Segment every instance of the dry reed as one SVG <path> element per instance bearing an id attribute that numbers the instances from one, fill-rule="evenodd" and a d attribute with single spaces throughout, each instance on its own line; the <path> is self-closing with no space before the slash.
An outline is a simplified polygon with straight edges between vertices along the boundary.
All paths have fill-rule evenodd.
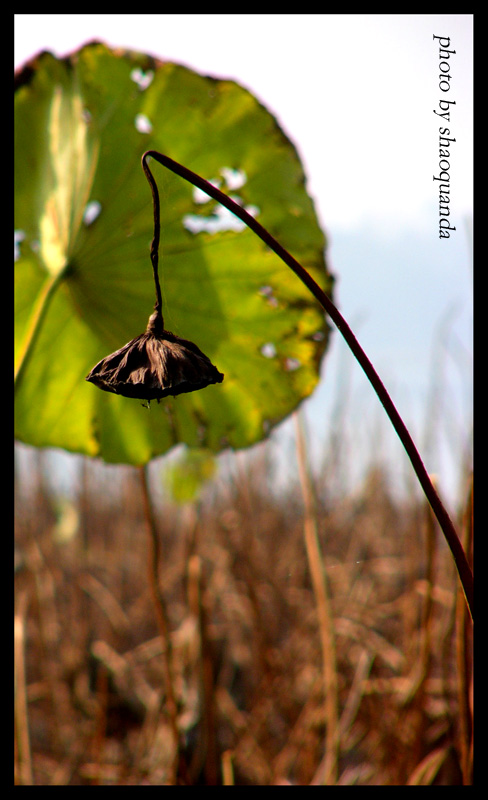
<path id="1" fill-rule="evenodd" d="M 162 553 L 153 560 L 154 575 L 148 579 L 147 497 L 141 489 L 140 472 L 84 462 L 75 497 L 60 510 L 46 481 L 45 456 L 39 454 L 30 487 L 19 483 L 17 500 L 15 781 L 24 785 L 316 785 L 468 785 L 472 773 L 471 621 L 459 596 L 452 559 L 423 500 L 392 497 L 385 474 L 373 467 L 360 491 L 346 497 L 328 496 L 323 476 L 310 478 L 302 432 L 298 434 L 301 484 L 279 496 L 270 488 L 270 449 L 265 443 L 248 456 L 226 457 L 219 475 L 195 502 L 178 507 L 163 492 L 157 463 L 148 472 L 152 526 Z M 458 511 L 468 553 L 471 548 L 471 492 Z M 154 609 L 160 601 L 164 610 L 162 628 Z M 161 596 L 155 598 L 155 579 Z"/>

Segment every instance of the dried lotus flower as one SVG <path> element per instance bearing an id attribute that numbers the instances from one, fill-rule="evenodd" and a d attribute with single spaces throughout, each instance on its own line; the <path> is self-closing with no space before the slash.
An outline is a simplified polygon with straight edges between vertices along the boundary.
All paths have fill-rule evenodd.
<path id="1" fill-rule="evenodd" d="M 159 399 L 170 395 L 174 396 L 204 388 L 210 384 L 221 383 L 224 377 L 201 350 L 193 343 L 165 330 L 161 308 L 162 302 L 158 271 L 158 253 L 160 233 L 159 195 L 154 179 L 146 163 L 146 153 L 141 162 L 152 191 L 154 212 L 154 236 L 151 246 L 151 256 L 156 292 L 155 309 L 149 319 L 146 331 L 133 339 L 121 348 L 103 359 L 92 369 L 86 379 L 103 390 L 127 397 L 148 400 Z"/>
<path id="2" fill-rule="evenodd" d="M 209 385 L 222 382 L 224 376 L 216 368 L 205 354 L 192 342 L 179 337 L 164 329 L 162 316 L 156 310 L 150 317 L 146 331 L 115 352 L 101 360 L 90 372 L 86 380 L 93 383 L 101 389 L 127 397 L 151 400 L 189 392 L 204 388 Z"/>

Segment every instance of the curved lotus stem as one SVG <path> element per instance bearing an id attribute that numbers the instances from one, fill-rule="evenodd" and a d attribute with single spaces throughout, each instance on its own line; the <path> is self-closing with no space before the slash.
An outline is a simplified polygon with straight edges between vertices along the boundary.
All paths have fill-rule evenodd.
<path id="1" fill-rule="evenodd" d="M 142 157 L 142 166 L 153 190 L 154 180 L 148 177 L 149 170 L 146 164 L 147 157 L 152 157 L 162 165 L 200 189 L 233 213 L 259 236 L 263 242 L 275 252 L 296 274 L 309 289 L 338 328 L 372 385 L 408 455 L 418 479 L 445 536 L 452 553 L 471 615 L 473 617 L 473 575 L 460 541 L 449 515 L 432 483 L 418 451 L 405 425 L 378 374 L 346 321 L 335 305 L 310 275 L 299 263 L 259 222 L 228 196 L 198 175 L 167 156 L 150 149 Z M 155 227 L 155 234 L 151 248 L 151 256 L 154 269 L 153 250 L 155 242 L 159 242 L 159 232 Z"/>

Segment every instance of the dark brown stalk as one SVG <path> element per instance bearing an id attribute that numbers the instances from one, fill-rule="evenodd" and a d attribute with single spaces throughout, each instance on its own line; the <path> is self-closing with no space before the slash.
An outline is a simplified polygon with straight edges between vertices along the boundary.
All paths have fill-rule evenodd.
<path id="1" fill-rule="evenodd" d="M 159 568 L 161 560 L 161 547 L 153 512 L 148 483 L 148 465 L 139 468 L 148 538 L 148 581 L 152 596 L 162 647 L 164 686 L 168 719 L 174 742 L 174 751 L 168 781 L 169 785 L 176 785 L 179 768 L 179 733 L 177 715 L 177 704 L 174 689 L 174 683 L 172 665 L 172 647 L 169 624 L 164 598 L 161 592 L 159 582 Z"/>
<path id="2" fill-rule="evenodd" d="M 156 151 L 149 150 L 142 157 L 142 164 L 146 176 L 151 175 L 146 160 L 151 157 L 173 172 L 191 183 L 228 209 L 246 224 L 271 249 L 289 266 L 312 293 L 338 328 L 372 385 L 408 455 L 418 479 L 444 534 L 452 553 L 471 615 L 473 617 L 473 575 L 460 541 L 449 515 L 433 485 L 413 440 L 379 376 L 348 324 L 334 304 L 312 277 L 286 249 L 253 217 L 229 197 L 200 176 L 166 156 Z M 154 180 L 149 178 L 154 195 Z M 156 233 L 151 247 L 153 252 L 156 237 Z M 159 229 L 156 238 L 159 241 Z"/>
<path id="3" fill-rule="evenodd" d="M 155 310 L 161 319 L 161 328 L 165 329 L 162 314 L 162 297 L 159 279 L 158 268 L 158 260 L 160 236 L 160 206 L 159 195 L 156 183 L 152 174 L 149 169 L 145 160 L 145 156 L 142 157 L 142 166 L 147 179 L 151 188 L 153 199 L 154 227 L 154 233 L 150 251 L 150 256 L 153 270 L 156 294 L 156 299 Z"/>

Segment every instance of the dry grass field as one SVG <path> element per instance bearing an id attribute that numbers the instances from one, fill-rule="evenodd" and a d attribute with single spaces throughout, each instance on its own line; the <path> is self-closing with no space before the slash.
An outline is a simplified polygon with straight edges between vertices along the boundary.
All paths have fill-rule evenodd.
<path id="1" fill-rule="evenodd" d="M 47 480 L 45 455 L 38 453 L 29 483 L 16 480 L 15 673 L 15 784 L 43 785 L 468 785 L 472 770 L 472 631 L 449 552 L 426 504 L 417 495 L 396 500 L 381 469 L 371 468 L 361 488 L 349 497 L 329 497 L 326 474 L 311 479 L 301 428 L 297 426 L 297 482 L 282 495 L 271 488 L 268 444 L 247 455 L 227 456 L 224 467 L 195 501 L 177 505 L 163 488 L 158 463 L 147 471 L 82 462 L 74 498 L 60 505 Z M 467 475 L 455 520 L 471 553 L 471 481 Z M 159 595 L 152 577 L 157 571 Z"/>

